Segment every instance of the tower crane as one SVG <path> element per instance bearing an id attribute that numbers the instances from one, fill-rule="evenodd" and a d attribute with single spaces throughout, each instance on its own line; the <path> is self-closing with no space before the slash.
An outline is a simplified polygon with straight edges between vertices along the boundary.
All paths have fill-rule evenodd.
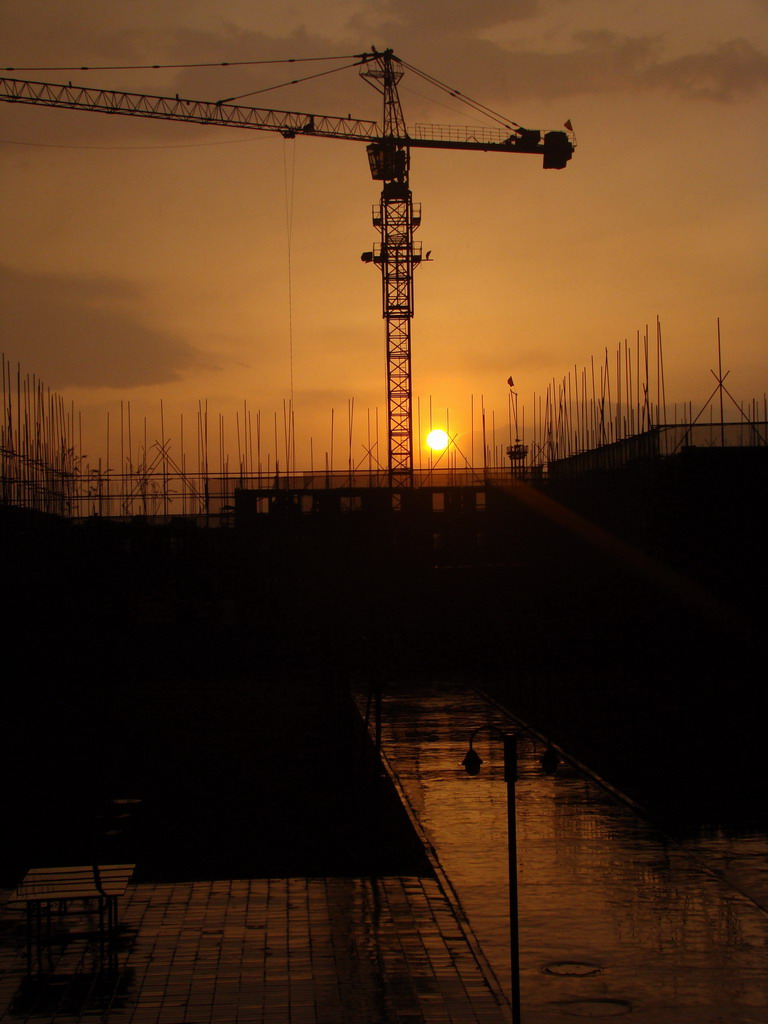
<path id="1" fill-rule="evenodd" d="M 277 132 L 287 139 L 305 136 L 340 139 L 366 143 L 372 179 L 382 182 L 380 204 L 374 208 L 373 223 L 381 235 L 373 250 L 362 253 L 362 261 L 376 265 L 382 273 L 382 313 L 386 326 L 386 363 L 388 423 L 388 469 L 390 486 L 397 492 L 413 483 L 411 332 L 414 269 L 423 261 L 421 244 L 413 240 L 421 219 L 420 206 L 414 204 L 409 182 L 410 150 L 415 148 L 534 154 L 542 156 L 544 168 L 563 169 L 574 153 L 573 131 L 542 131 L 525 129 L 509 121 L 499 128 L 455 127 L 418 124 L 410 131 L 404 119 L 397 88 L 406 67 L 415 71 L 389 49 L 357 55 L 361 76 L 383 96 L 383 123 L 352 118 L 241 106 L 228 101 L 210 102 L 183 98 L 130 93 L 77 86 L 0 78 L 0 100 L 7 102 Z"/>

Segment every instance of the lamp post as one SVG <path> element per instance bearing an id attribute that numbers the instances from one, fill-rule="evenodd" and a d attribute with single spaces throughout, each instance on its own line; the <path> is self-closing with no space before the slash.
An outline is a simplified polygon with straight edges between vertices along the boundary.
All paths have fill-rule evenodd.
<path id="1" fill-rule="evenodd" d="M 463 767 L 469 775 L 474 776 L 479 773 L 482 760 L 473 747 L 474 736 L 483 729 L 492 731 L 503 740 L 504 762 L 504 778 L 507 788 L 508 860 L 509 878 L 509 907 L 510 953 L 512 983 L 511 1002 L 513 1024 L 521 1024 L 518 909 L 516 838 L 516 812 L 515 787 L 517 776 L 517 733 L 504 731 L 498 727 L 490 724 L 480 726 L 471 732 L 469 738 L 469 747 L 462 762 Z"/>

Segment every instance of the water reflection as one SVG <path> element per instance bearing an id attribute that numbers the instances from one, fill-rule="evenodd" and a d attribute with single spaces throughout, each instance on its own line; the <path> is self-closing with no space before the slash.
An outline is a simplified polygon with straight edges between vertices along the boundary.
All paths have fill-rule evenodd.
<path id="1" fill-rule="evenodd" d="M 678 838 L 680 845 L 693 855 L 699 857 L 710 868 L 718 873 L 732 885 L 756 902 L 768 913 L 768 851 L 765 832 L 755 829 L 750 831 L 713 827 L 701 829 L 697 834 Z"/>
<path id="2" fill-rule="evenodd" d="M 768 916 L 741 893 L 714 875 L 706 863 L 704 848 L 678 844 L 661 835 L 592 780 L 564 764 L 554 776 L 545 774 L 539 761 L 545 748 L 527 736 L 518 741 L 519 773 L 517 800 L 521 962 L 523 1005 L 537 1022 L 564 1020 L 564 1015 L 598 1017 L 632 1013 L 633 1019 L 666 1024 L 722 1020 L 750 1024 L 764 1021 L 768 1002 L 766 963 Z M 384 698 L 383 745 L 487 956 L 507 992 L 510 984 L 505 790 L 501 742 L 491 734 L 479 733 L 473 744 L 484 763 L 480 775 L 470 778 L 461 767 L 469 733 L 480 725 L 510 726 L 503 714 L 470 690 L 448 686 L 427 690 L 394 689 Z M 756 837 L 745 857 L 766 857 L 766 836 Z M 723 860 L 728 858 L 723 841 L 711 838 L 708 849 Z M 552 969 L 564 963 L 592 968 Z"/>

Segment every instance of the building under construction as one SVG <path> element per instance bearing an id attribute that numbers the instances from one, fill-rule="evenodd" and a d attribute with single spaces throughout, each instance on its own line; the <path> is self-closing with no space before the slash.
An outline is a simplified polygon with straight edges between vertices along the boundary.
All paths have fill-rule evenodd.
<path id="1" fill-rule="evenodd" d="M 3 361 L 0 502 L 9 543 L 4 553 L 6 578 L 14 580 L 13 654 L 24 671 L 43 634 L 55 658 L 115 677 L 205 677 L 306 670 L 321 679 L 362 674 L 376 687 L 406 675 L 460 671 L 479 678 L 549 731 L 565 730 L 593 743 L 613 708 L 636 721 L 661 683 L 657 647 L 648 640 L 666 622 L 664 673 L 682 677 L 678 706 L 666 709 L 665 722 L 679 722 L 686 711 L 691 680 L 716 682 L 729 658 L 735 620 L 755 624 L 760 618 L 740 585 L 740 574 L 764 549 L 761 517 L 766 456 L 766 401 L 738 404 L 729 423 L 723 412 L 724 375 L 718 374 L 719 418 L 706 424 L 690 407 L 670 412 L 665 398 L 660 328 L 642 339 L 546 388 L 525 420 L 510 376 L 506 431 L 480 405 L 478 437 L 473 398 L 468 447 L 448 433 L 448 449 L 425 464 L 413 455 L 420 408 L 414 409 L 411 368 L 414 273 L 430 256 L 414 238 L 422 217 L 408 184 L 412 148 L 537 155 L 544 169 L 565 169 L 576 148 L 571 123 L 556 131 L 531 130 L 472 101 L 473 112 L 492 116 L 493 128 L 405 124 L 397 87 L 406 69 L 464 101 L 468 99 L 383 50 L 356 56 L 361 78 L 383 97 L 381 123 L 73 86 L 1 79 L 0 101 L 274 132 L 365 143 L 372 177 L 382 190 L 372 218 L 380 239 L 361 258 L 381 273 L 386 346 L 386 443 L 353 451 L 351 426 L 345 469 L 334 464 L 333 431 L 323 470 L 297 465 L 291 412 L 284 416 L 284 449 L 265 450 L 259 421 L 245 406 L 237 424 L 237 458 L 229 458 L 221 416 L 216 431 L 201 404 L 192 433 L 182 420 L 173 441 L 163 421 L 154 443 L 121 406 L 119 431 L 108 420 L 104 455 L 90 459 L 84 454 L 79 419 L 62 399 Z"/>
<path id="2" fill-rule="evenodd" d="M 188 467 L 185 452 L 173 457 L 168 437 L 144 447 L 141 458 L 126 450 L 118 472 L 106 460 L 86 465 L 74 439 L 74 414 L 37 382 L 6 373 L 0 486 L 3 576 L 13 601 L 6 617 L 5 660 L 15 678 L 28 681 L 74 674 L 93 681 L 95 703 L 106 681 L 179 679 L 272 678 L 289 671 L 326 679 L 362 679 L 373 688 L 455 672 L 478 683 L 632 792 L 644 792 L 664 805 L 668 770 L 680 781 L 675 794 L 693 807 L 699 797 L 733 806 L 733 778 L 755 777 L 756 723 L 764 721 L 763 641 L 768 430 L 755 402 L 727 423 L 689 414 L 680 423 L 652 423 L 642 406 L 608 413 L 606 402 L 575 409 L 553 400 L 528 437 L 505 445 L 503 466 L 484 445 L 484 465 L 434 465 L 413 472 L 408 486 L 393 486 L 385 466 L 311 473 L 271 471 L 244 461 L 232 472 Z M 661 744 L 668 753 L 662 767 L 652 753 Z M 752 786 L 737 790 L 749 803 Z"/>

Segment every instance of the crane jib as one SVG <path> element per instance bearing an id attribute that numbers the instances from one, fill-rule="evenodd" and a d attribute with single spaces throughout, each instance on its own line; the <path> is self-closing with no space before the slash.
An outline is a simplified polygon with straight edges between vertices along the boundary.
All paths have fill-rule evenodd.
<path id="1" fill-rule="evenodd" d="M 10 102 L 124 115 L 257 130 L 276 131 L 288 137 L 294 137 L 300 134 L 367 142 L 381 137 L 377 122 L 338 116 L 266 109 L 180 98 L 127 93 L 61 84 L 32 82 L 12 79 L 0 79 L 0 100 Z"/>
<path id="2" fill-rule="evenodd" d="M 112 91 L 0 78 L 0 100 L 10 102 L 277 132 L 289 139 L 302 135 L 366 142 L 372 179 L 382 182 L 381 201 L 372 221 L 382 237 L 373 250 L 363 253 L 363 261 L 375 264 L 382 274 L 382 314 L 386 324 L 388 439 L 388 470 L 394 510 L 402 508 L 402 493 L 413 484 L 413 434 L 411 356 L 414 268 L 422 263 L 421 246 L 412 236 L 421 223 L 420 208 L 413 203 L 409 180 L 410 149 L 419 148 L 535 154 L 543 157 L 543 168 L 564 168 L 573 155 L 575 143 L 569 121 L 564 126 L 568 131 L 533 131 L 494 115 L 496 127 L 421 125 L 408 129 L 402 113 L 397 87 L 404 65 L 388 50 L 366 55 L 366 70 L 362 77 L 384 97 L 381 127 L 377 122 L 322 115 L 239 106 L 224 101 L 210 102 Z"/>
<path id="3" fill-rule="evenodd" d="M 0 101 L 74 109 L 105 113 L 278 132 L 288 139 L 303 135 L 368 142 L 380 140 L 383 132 L 376 122 L 345 117 L 278 110 L 172 97 L 128 93 L 77 86 L 1 78 L 0 83 Z M 545 168 L 563 168 L 572 155 L 574 147 L 567 133 L 562 131 L 543 132 L 520 130 L 495 140 L 478 137 L 478 129 L 456 129 L 438 125 L 417 126 L 418 134 L 390 139 L 391 143 L 400 148 L 427 148 L 493 152 L 527 153 L 543 155 Z"/>

